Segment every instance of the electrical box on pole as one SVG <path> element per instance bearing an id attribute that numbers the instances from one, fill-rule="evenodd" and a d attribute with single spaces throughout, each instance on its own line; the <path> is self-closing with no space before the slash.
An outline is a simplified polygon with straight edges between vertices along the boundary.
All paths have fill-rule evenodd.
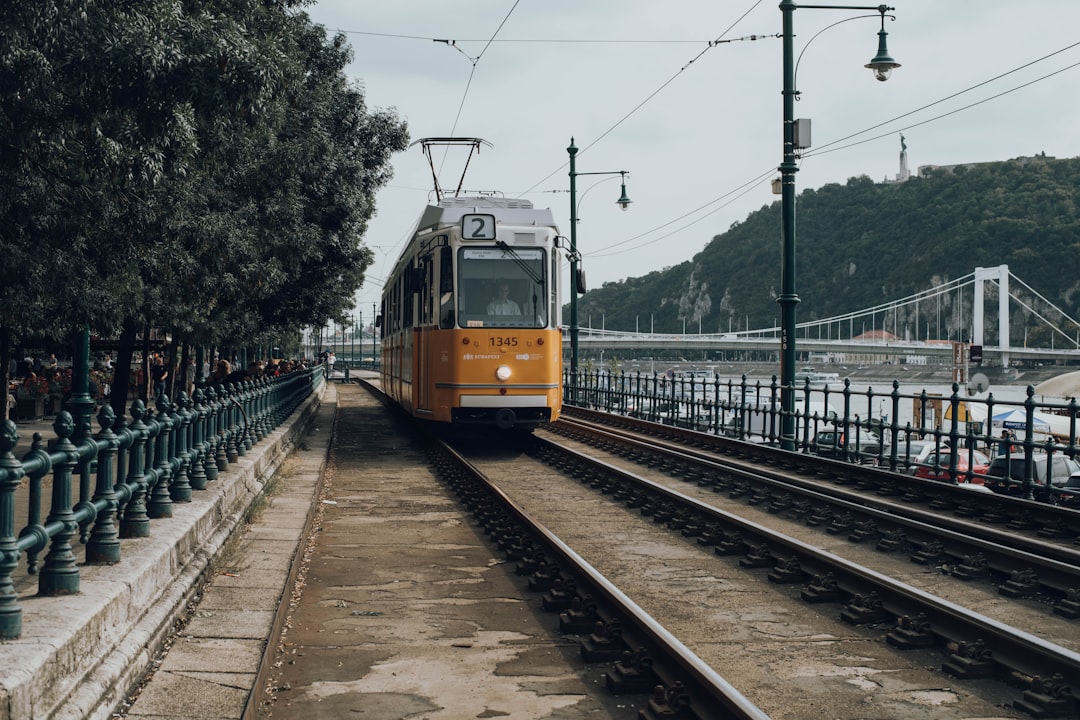
<path id="1" fill-rule="evenodd" d="M 794 122 L 794 148 L 797 150 L 806 149 L 811 147 L 811 119 L 796 119 Z"/>

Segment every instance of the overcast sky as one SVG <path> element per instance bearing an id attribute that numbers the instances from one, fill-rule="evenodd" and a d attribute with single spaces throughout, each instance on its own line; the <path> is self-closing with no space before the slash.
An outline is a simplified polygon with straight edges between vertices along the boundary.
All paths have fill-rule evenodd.
<path id="1" fill-rule="evenodd" d="M 307 10 L 315 22 L 346 34 L 356 56 L 348 73 L 364 87 L 368 108 L 394 109 L 408 124 L 411 139 L 452 136 L 480 137 L 494 145 L 472 158 L 463 184 L 467 191 L 496 191 L 552 208 L 563 235 L 569 235 L 568 146 L 572 136 L 578 146 L 578 173 L 628 170 L 629 211 L 618 210 L 619 175 L 578 178 L 578 243 L 590 287 L 641 275 L 691 259 L 711 238 L 777 199 L 769 185 L 782 158 L 782 19 L 777 0 L 454 0 L 320 0 Z M 812 150 L 802 159 L 796 179 L 798 192 L 864 174 L 877 181 L 896 177 L 903 133 L 911 167 L 1000 160 L 1043 153 L 1061 158 L 1080 156 L 1080 2 L 1073 0 L 896 0 L 895 21 L 886 19 L 890 55 L 902 65 L 887 83 L 877 82 L 864 66 L 877 52 L 878 15 L 832 24 L 868 13 L 803 8 L 794 13 L 795 53 L 805 52 L 798 67 L 796 117 L 812 119 Z M 394 179 L 377 196 L 377 212 L 365 240 L 378 258 L 357 298 L 366 324 L 387 273 L 432 193 L 432 173 L 418 146 L 394 157 Z M 464 150 L 436 155 L 443 188 L 456 189 L 466 156 Z M 779 285 L 780 227 L 776 227 L 777 266 L 762 268 L 763 281 Z M 715 43 L 755 35 L 762 39 Z"/>

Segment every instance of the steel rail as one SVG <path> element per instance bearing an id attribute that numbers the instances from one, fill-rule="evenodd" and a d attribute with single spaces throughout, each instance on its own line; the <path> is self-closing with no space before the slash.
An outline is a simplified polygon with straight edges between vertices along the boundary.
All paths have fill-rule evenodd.
<path id="1" fill-rule="evenodd" d="M 660 666 L 654 669 L 665 681 L 665 687 L 674 687 L 677 682 L 685 686 L 690 709 L 699 720 L 727 718 L 731 720 L 768 720 L 768 716 L 746 698 L 567 545 L 518 505 L 460 453 L 439 439 L 430 437 L 440 453 L 450 458 L 468 473 L 472 481 L 483 486 L 485 492 L 559 560 L 559 564 L 577 580 L 579 588 L 584 588 L 618 617 L 630 623 L 642 646 L 659 655 Z M 664 671 L 666 666 L 674 667 L 675 671 Z"/>
<path id="2" fill-rule="evenodd" d="M 639 717 L 660 720 L 665 717 L 705 720 L 771 720 L 769 716 L 750 701 L 567 545 L 518 505 L 454 448 L 429 432 L 422 431 L 431 454 L 448 461 L 461 476 L 455 480 L 444 465 L 439 473 L 443 480 L 464 495 L 469 492 L 461 487 L 462 478 L 471 488 L 479 488 L 484 496 L 485 515 L 493 502 L 532 538 L 558 559 L 559 571 L 574 579 L 579 598 L 590 597 L 606 608 L 603 613 L 620 621 L 622 637 L 646 649 L 658 663 L 653 669 L 662 682 Z M 361 380 L 360 384 L 388 408 L 398 409 L 380 389 L 371 383 Z"/>
<path id="3" fill-rule="evenodd" d="M 1057 693 L 1070 699 L 1080 697 L 1080 654 L 942 599 L 877 572 L 619 468 L 546 439 L 536 438 L 537 454 L 553 453 L 563 457 L 563 461 L 545 460 L 567 468 L 576 476 L 601 473 L 730 530 L 725 532 L 738 545 L 731 554 L 745 553 L 740 563 L 747 568 L 770 568 L 770 580 L 779 583 L 812 580 L 802 593 L 807 602 L 847 602 L 841 616 L 858 625 L 863 617 L 874 617 L 881 621 L 878 611 L 895 619 L 898 625 L 889 638 L 903 647 L 907 622 L 917 618 L 918 634 L 935 639 L 934 644 L 951 653 L 944 667 L 964 676 L 975 668 L 997 678 L 1026 683 L 1033 688 L 1055 687 Z M 819 584 L 826 590 L 819 594 L 814 590 Z"/>
<path id="4" fill-rule="evenodd" d="M 624 443 L 639 450 L 661 454 L 676 460 L 694 464 L 701 468 L 728 474 L 765 486 L 772 492 L 790 493 L 850 515 L 852 526 L 858 525 L 857 516 L 874 522 L 876 534 L 885 535 L 890 529 L 903 532 L 905 541 L 919 547 L 935 542 L 943 543 L 947 554 L 957 559 L 980 554 L 987 558 L 990 568 L 1003 575 L 1037 569 L 1037 582 L 1061 598 L 1080 587 L 1080 549 L 1004 531 L 996 528 L 896 503 L 888 503 L 866 495 L 765 468 L 757 468 L 691 449 L 644 441 L 630 434 L 577 419 L 563 418 L 553 429 L 572 428 L 608 441 Z M 957 489 L 958 494 L 970 492 Z"/>
<path id="5" fill-rule="evenodd" d="M 806 474 L 813 473 L 862 488 L 868 493 L 903 495 L 913 497 L 924 496 L 925 502 L 945 498 L 956 498 L 957 488 L 948 483 L 921 478 L 869 464 L 848 462 L 804 452 L 790 452 L 768 444 L 747 441 L 611 413 L 564 405 L 563 414 L 597 422 L 609 427 L 629 428 L 654 437 L 667 439 L 687 446 L 700 447 L 760 465 L 784 467 Z M 970 515 L 997 524 L 1017 519 L 1032 527 L 1032 532 L 1045 531 L 1072 537 L 1080 536 L 1080 510 L 998 494 L 979 494 L 972 493 L 962 499 Z"/>

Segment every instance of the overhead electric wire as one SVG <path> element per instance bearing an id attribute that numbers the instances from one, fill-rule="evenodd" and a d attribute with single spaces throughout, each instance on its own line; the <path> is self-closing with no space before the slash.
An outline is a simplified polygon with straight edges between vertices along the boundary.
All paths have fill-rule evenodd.
<path id="1" fill-rule="evenodd" d="M 779 37 L 779 35 L 754 35 L 727 39 L 723 38 L 760 4 L 762 0 L 757 0 L 714 39 L 706 42 L 706 47 L 688 61 L 675 73 L 593 141 L 581 149 L 581 154 L 603 139 L 660 93 L 688 68 L 713 48 L 720 44 L 742 41 L 753 41 L 767 37 Z M 444 43 L 460 52 L 470 59 L 472 67 L 461 102 L 458 109 L 450 135 L 453 136 L 465 104 L 477 64 L 490 45 L 496 41 L 496 37 L 520 1 L 517 1 L 476 58 L 472 58 L 459 47 L 456 40 L 433 38 L 423 38 L 418 36 L 365 33 L 358 31 L 338 31 L 412 39 L 426 39 Z M 625 242 L 647 235 L 693 214 L 746 187 L 746 192 L 763 177 L 773 172 L 771 171 L 698 208 Z M 619 252 L 626 252 L 656 242 L 703 220 L 727 205 L 725 204 L 677 230 L 639 246 Z M 568 163 L 564 163 L 522 193 L 528 193 L 566 167 Z M 443 163 L 447 156 L 444 151 Z M 732 200 L 738 199 L 744 192 Z"/>
<path id="2" fill-rule="evenodd" d="M 503 39 L 489 38 L 486 43 L 532 43 L 555 44 L 694 44 L 714 42 L 709 40 L 649 39 L 599 39 L 535 38 L 511 38 Z M 446 42 L 445 39 L 433 37 L 351 30 L 335 28 L 334 32 L 345 34 L 351 34 L 402 39 L 409 39 L 425 41 Z M 481 39 L 465 39 L 457 39 L 453 42 L 486 42 Z"/>
<path id="3" fill-rule="evenodd" d="M 887 125 L 963 95 L 1074 48 L 1080 45 L 1080 41 L 1060 49 L 945 97 L 895 117 L 828 143 L 802 156 L 807 157 L 826 153 L 826 149 L 850 139 Z M 951 112 L 896 130 L 891 131 L 885 135 L 876 136 L 867 140 L 874 140 L 891 135 L 896 132 L 920 126 L 955 113 L 963 111 L 1036 83 L 1077 66 L 1074 64 L 975 103 L 957 109 Z M 866 141 L 849 144 L 836 149 L 851 147 Z"/>
<path id="4" fill-rule="evenodd" d="M 744 40 L 754 40 L 774 36 L 768 35 L 754 35 L 726 40 L 722 39 L 729 32 L 762 2 L 762 0 L 756 0 L 751 7 L 747 10 L 714 40 L 708 42 L 708 46 L 686 63 L 675 73 L 652 92 L 643 100 L 590 143 L 581 148 L 578 152 L 579 157 L 612 132 L 668 86 L 692 64 L 702 57 L 708 51 L 719 44 Z M 567 161 L 532 185 L 525 192 L 531 192 L 537 187 L 568 166 Z"/>
<path id="5" fill-rule="evenodd" d="M 853 143 L 841 144 L 848 140 L 888 125 L 994 82 L 1078 46 L 1079 42 L 1072 44 L 933 102 L 833 141 L 802 155 L 807 158 L 853 147 L 930 123 L 1007 95 L 1077 67 L 1080 63 L 1076 63 L 992 96 L 917 123 Z M 603 257 L 636 250 L 682 231 L 726 207 L 728 203 L 679 228 L 640 245 L 607 254 L 602 251 L 624 245 L 658 231 L 761 181 L 776 171 L 772 168 L 767 172 L 680 216 L 640 234 L 589 253 L 590 256 Z M 648 103 L 709 50 L 721 43 L 781 36 L 777 35 L 755 35 L 726 40 L 722 38 L 761 3 L 757 0 L 715 40 L 707 41 L 708 46 L 687 62 L 675 73 L 595 139 L 580 150 L 579 155 L 597 144 Z M 475 59 L 466 55 L 472 63 L 472 68 L 453 126 L 455 131 L 465 104 L 478 61 L 494 42 L 545 43 L 686 43 L 701 42 L 686 40 L 632 40 L 506 39 L 500 40 L 496 37 L 518 5 L 517 0 Z M 336 30 L 341 33 L 443 42 L 465 54 L 453 41 L 421 36 L 346 30 Z M 522 192 L 535 192 L 536 187 L 567 167 L 568 161 Z M 734 198 L 731 202 L 750 191 L 748 189 Z M 460 42 L 480 42 L 480 40 L 463 40 Z"/>
<path id="6" fill-rule="evenodd" d="M 600 248 L 596 251 L 588 253 L 589 257 L 607 257 L 639 249 L 681 232 L 718 212 L 750 192 L 761 180 L 774 174 L 776 168 L 771 168 L 764 173 L 736 188 L 672 220 L 625 240 Z M 614 252 L 603 252 L 612 248 L 617 247 L 644 237 L 694 214 L 732 195 L 736 195 L 727 202 L 696 219 L 672 231 L 641 244 Z"/>
<path id="7" fill-rule="evenodd" d="M 859 141 L 835 147 L 840 142 L 893 123 L 901 119 L 948 101 L 1071 49 L 1080 46 L 1079 41 L 965 89 L 911 111 L 826 144 L 815 150 L 801 155 L 802 159 L 818 156 L 846 149 L 877 140 L 930 123 L 999 98 L 1079 66 L 1080 62 L 1070 65 L 992 96 L 928 119 Z M 675 219 L 650 230 L 600 249 L 602 251 L 632 242 L 683 218 L 746 187 L 761 180 L 763 176 L 759 176 L 753 180 L 743 184 L 698 208 Z M 619 252 L 605 253 L 599 256 L 596 251 L 586 254 L 590 257 L 606 257 L 638 249 L 653 243 L 654 240 Z M 670 233 L 660 236 L 657 240 L 666 238 L 692 225 L 714 213 L 709 213 L 698 220 Z M 766 175 L 771 174 L 775 170 L 770 170 Z"/>
<path id="8" fill-rule="evenodd" d="M 823 149 L 881 126 L 882 127 L 905 117 L 956 97 L 1032 64 L 1032 62 L 989 80 L 907 113 L 836 141 L 827 144 L 817 151 L 803 154 L 802 158 L 812 157 L 853 147 L 886 137 L 921 126 L 994 100 L 1071 69 L 1078 67 L 1080 63 L 1076 63 L 1005 91 L 932 118 L 875 136 L 827 150 Z M 730 201 L 690 223 L 647 242 L 616 252 L 602 252 L 629 243 L 646 236 L 695 213 L 743 189 L 755 184 L 776 170 L 770 169 L 769 171 L 687 213 L 647 231 L 589 253 L 588 257 L 606 257 L 636 250 L 673 235 L 686 229 L 717 212 L 744 195 L 750 190 L 741 193 Z M 1080 44 L 1076 43 L 1043 58 L 1044 59 Z"/>
<path id="9" fill-rule="evenodd" d="M 720 44 L 742 41 L 753 41 L 767 37 L 781 37 L 777 35 L 753 35 L 737 38 L 725 39 L 724 36 L 737 26 L 748 15 L 761 4 L 762 0 L 756 0 L 752 5 L 714 39 L 706 42 L 706 47 L 688 61 L 676 72 L 598 137 L 581 149 L 578 153 L 583 153 L 608 135 L 660 93 L 688 68 L 696 62 L 710 50 Z M 458 109 L 450 135 L 453 136 L 465 104 L 477 64 L 490 45 L 496 41 L 496 37 L 521 0 L 516 0 L 514 5 L 489 39 L 478 56 L 474 59 L 458 47 L 455 40 L 436 38 L 425 38 L 420 36 L 373 33 L 358 31 L 336 30 L 345 33 L 372 35 L 410 39 L 430 40 L 436 42 L 442 42 L 464 54 L 470 59 L 472 66 L 463 96 Z M 664 224 L 653 230 L 631 239 L 636 239 L 691 215 L 705 207 L 719 201 L 745 187 L 750 187 L 762 178 L 757 178 L 697 209 Z M 569 163 L 564 163 L 522 193 L 528 193 L 566 167 Z M 680 229 L 645 244 L 650 244 L 703 220 L 724 207 L 723 205 Z M 600 41 L 567 41 L 571 42 L 602 42 Z M 444 151 L 443 163 L 447 157 Z M 620 42 L 634 42 L 632 41 L 616 41 Z M 685 42 L 697 42 L 695 41 L 681 41 Z"/>
<path id="10" fill-rule="evenodd" d="M 455 40 L 447 40 L 432 38 L 421 38 L 414 36 L 388 35 L 390 37 L 399 37 L 413 39 L 424 39 L 444 43 L 462 53 L 470 60 L 471 66 L 469 77 L 450 132 L 450 137 L 453 137 L 464 107 L 478 63 L 504 26 L 519 4 L 521 0 L 516 0 L 477 56 L 473 58 L 458 47 Z M 410 229 L 406 231 L 400 239 L 392 245 L 388 253 L 393 251 L 402 244 L 406 243 L 411 234 L 412 225 Z M 376 286 L 385 286 L 385 279 L 371 279 Z M 445 163 L 449 148 L 444 151 L 442 163 Z M 439 174 L 444 165 L 440 164 Z M 375 33 L 357 33 L 361 34 L 377 34 Z M 388 272 L 393 272 L 392 266 Z M 338 32 L 351 32 L 338 30 Z"/>
<path id="11" fill-rule="evenodd" d="M 515 0 L 513 5 L 475 59 L 470 58 L 472 65 L 463 95 L 453 122 L 449 137 L 455 137 L 456 128 L 461 116 L 478 63 L 504 26 L 520 2 L 520 0 Z M 456 47 L 456 41 L 440 40 L 434 40 L 438 42 L 444 42 L 448 45 L 457 49 L 468 57 L 463 51 Z M 439 172 L 440 175 L 450 148 L 445 148 Z"/>

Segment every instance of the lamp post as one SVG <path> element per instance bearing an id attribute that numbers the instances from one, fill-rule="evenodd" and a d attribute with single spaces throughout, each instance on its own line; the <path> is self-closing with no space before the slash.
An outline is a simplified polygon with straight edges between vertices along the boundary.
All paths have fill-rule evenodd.
<path id="1" fill-rule="evenodd" d="M 576 155 L 578 150 L 572 137 L 567 151 L 569 156 L 570 198 L 570 293 L 571 372 L 575 388 L 578 370 L 579 350 L 578 300 L 579 288 L 579 265 L 580 257 L 577 250 L 577 220 L 576 177 L 588 175 L 620 175 L 622 179 L 621 194 L 616 202 L 622 210 L 626 210 L 632 202 L 626 194 L 625 178 L 628 170 L 581 173 L 576 172 Z"/>
<path id="2" fill-rule="evenodd" d="M 880 14 L 882 23 L 877 54 L 865 67 L 873 71 L 875 78 L 881 81 L 887 80 L 892 70 L 900 66 L 888 54 L 884 23 L 886 12 L 895 9 L 887 6 L 800 5 L 792 0 L 781 0 L 779 7 L 782 13 L 783 79 L 783 159 L 779 168 L 781 180 L 782 244 L 781 271 L 781 293 L 777 301 L 781 307 L 780 370 L 782 416 L 781 431 L 781 448 L 788 450 L 795 450 L 795 399 L 794 388 L 796 353 L 796 307 L 799 302 L 796 287 L 795 173 L 799 170 L 796 162 L 798 149 L 809 147 L 808 138 L 797 138 L 794 104 L 798 92 L 795 87 L 795 70 L 793 16 L 795 9 L 873 10 Z"/>

